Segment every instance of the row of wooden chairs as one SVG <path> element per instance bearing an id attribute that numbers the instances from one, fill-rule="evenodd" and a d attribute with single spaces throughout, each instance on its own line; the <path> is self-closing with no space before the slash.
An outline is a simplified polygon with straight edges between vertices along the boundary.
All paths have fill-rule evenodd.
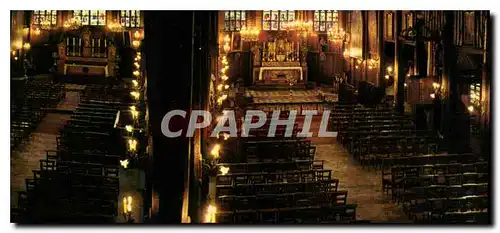
<path id="1" fill-rule="evenodd" d="M 113 92 L 99 93 L 94 85 L 89 92 L 86 88 L 82 97 L 83 104 L 79 105 L 57 139 L 57 151 L 47 151 L 46 159 L 40 161 L 40 171 L 34 171 L 34 179 L 26 179 L 27 192 L 23 196 L 24 217 L 22 222 L 29 223 L 41 222 L 80 223 L 114 223 L 117 215 L 117 207 L 119 191 L 119 155 L 125 154 L 125 143 L 120 139 L 120 134 L 114 125 L 121 105 L 113 102 L 116 98 L 112 98 L 111 104 L 106 102 L 106 95 Z M 99 102 L 92 102 L 97 98 Z"/>

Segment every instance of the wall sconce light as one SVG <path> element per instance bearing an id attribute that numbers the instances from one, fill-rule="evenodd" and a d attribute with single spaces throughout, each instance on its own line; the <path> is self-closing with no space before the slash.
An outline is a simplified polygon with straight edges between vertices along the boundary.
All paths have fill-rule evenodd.
<path id="1" fill-rule="evenodd" d="M 138 31 L 137 30 L 134 34 L 134 38 L 137 40 L 139 40 L 141 37 L 141 33 Z"/>
<path id="2" fill-rule="evenodd" d="M 129 163 L 128 159 L 124 159 L 126 160 L 120 160 L 120 164 L 123 168 L 127 168 Z"/>
<path id="3" fill-rule="evenodd" d="M 139 99 L 140 95 L 140 93 L 135 91 L 131 92 L 130 91 L 131 96 L 135 98 L 136 100 Z"/>
<path id="4" fill-rule="evenodd" d="M 213 205 L 209 205 L 206 211 L 204 218 L 204 223 L 216 223 L 215 215 L 217 212 L 217 208 Z"/>
<path id="5" fill-rule="evenodd" d="M 432 82 L 434 83 L 432 84 L 434 89 L 436 90 L 439 89 L 440 85 L 440 84 L 436 82 Z"/>
<path id="6" fill-rule="evenodd" d="M 391 79 L 389 78 L 391 77 L 387 74 L 383 77 L 387 80 Z"/>
<path id="7" fill-rule="evenodd" d="M 219 144 L 215 144 L 210 153 L 211 153 L 211 154 L 214 158 L 218 158 L 219 156 L 220 149 L 220 145 Z"/>
<path id="8" fill-rule="evenodd" d="M 129 151 L 134 152 L 137 150 L 137 140 L 133 139 L 129 139 L 128 141 Z"/>
<path id="9" fill-rule="evenodd" d="M 433 99 L 435 99 L 435 93 L 431 93 L 433 94 L 430 94 L 430 97 Z"/>
<path id="10" fill-rule="evenodd" d="M 226 175 L 229 171 L 229 167 L 221 166 L 219 168 L 220 172 L 221 170 L 221 175 Z"/>
<path id="11" fill-rule="evenodd" d="M 123 200 L 123 211 L 125 214 L 129 214 L 132 210 L 132 204 L 133 200 L 131 196 L 127 196 L 129 197 L 124 197 Z"/>
<path id="12" fill-rule="evenodd" d="M 474 112 L 474 107 L 472 105 L 468 107 L 469 112 L 472 112 L 470 113 Z"/>
<path id="13" fill-rule="evenodd" d="M 23 46 L 23 47 L 25 50 L 29 50 L 31 47 L 30 43 L 25 43 Z"/>
<path id="14" fill-rule="evenodd" d="M 393 70 L 392 66 L 389 66 L 386 68 L 389 73 L 391 73 Z"/>

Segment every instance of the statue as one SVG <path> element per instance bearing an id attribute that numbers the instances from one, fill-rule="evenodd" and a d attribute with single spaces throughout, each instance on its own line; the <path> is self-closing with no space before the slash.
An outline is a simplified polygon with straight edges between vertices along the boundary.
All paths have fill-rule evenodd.
<path id="1" fill-rule="evenodd" d="M 258 45 L 254 45 L 256 46 L 253 46 L 251 50 L 254 56 L 253 65 L 255 66 L 259 66 L 260 64 L 260 60 L 261 56 L 260 51 L 260 47 Z"/>

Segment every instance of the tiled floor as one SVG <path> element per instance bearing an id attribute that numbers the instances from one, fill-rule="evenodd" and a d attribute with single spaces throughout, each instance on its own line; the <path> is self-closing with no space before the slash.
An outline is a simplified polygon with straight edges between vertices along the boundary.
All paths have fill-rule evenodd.
<path id="1" fill-rule="evenodd" d="M 352 158 L 347 151 L 342 148 L 339 144 L 335 143 L 326 143 L 316 144 L 316 159 L 325 160 L 325 168 L 332 169 L 334 178 L 340 179 L 339 189 L 348 191 L 348 202 L 358 204 L 357 209 L 357 219 L 362 220 L 368 220 L 376 222 L 380 221 L 383 222 L 406 222 L 407 219 L 400 207 L 395 204 L 391 203 L 390 198 L 383 194 L 381 186 L 381 176 L 379 171 L 364 169 Z"/>

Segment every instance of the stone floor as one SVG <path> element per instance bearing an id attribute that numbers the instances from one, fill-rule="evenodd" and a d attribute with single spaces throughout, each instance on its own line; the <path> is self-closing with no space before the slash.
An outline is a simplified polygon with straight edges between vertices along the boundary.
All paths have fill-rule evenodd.
<path id="1" fill-rule="evenodd" d="M 57 144 L 56 139 L 65 122 L 70 119 L 70 115 L 52 113 L 48 113 L 42 120 L 35 131 L 29 135 L 29 137 L 25 139 L 19 149 L 12 151 L 11 156 L 11 207 L 17 207 L 18 191 L 25 191 L 25 179 L 34 177 L 33 176 L 32 170 L 38 170 L 40 165 L 39 161 L 46 158 L 46 150 L 57 150 Z M 57 109 L 74 110 L 79 102 L 78 92 L 66 92 L 66 98 L 62 103 L 57 106 Z"/>
<path id="2" fill-rule="evenodd" d="M 348 203 L 354 203 L 358 204 L 357 209 L 357 219 L 362 220 L 367 220 L 375 222 L 404 222 L 408 221 L 406 217 L 399 206 L 391 202 L 390 198 L 383 194 L 381 186 L 381 175 L 380 171 L 364 169 L 357 163 L 341 145 L 335 142 L 327 143 L 316 143 L 316 155 L 315 159 L 326 160 L 324 165 L 326 169 L 332 169 L 333 177 L 339 179 L 339 189 L 348 191 Z"/>

